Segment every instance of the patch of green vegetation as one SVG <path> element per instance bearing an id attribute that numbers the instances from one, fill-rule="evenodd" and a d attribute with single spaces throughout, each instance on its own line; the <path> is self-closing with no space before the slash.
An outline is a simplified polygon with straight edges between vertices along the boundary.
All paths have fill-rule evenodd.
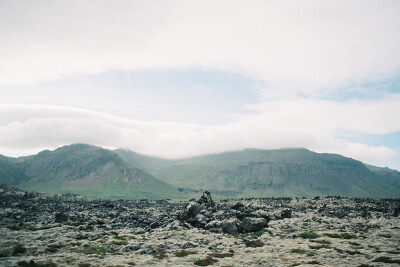
<path id="1" fill-rule="evenodd" d="M 400 254 L 400 251 L 384 251 L 387 253 L 392 254 L 396 254 L 396 255 Z"/>
<path id="2" fill-rule="evenodd" d="M 3 250 L 1 251 L 0 252 L 0 258 L 5 257 L 9 257 L 11 254 L 11 250 Z"/>
<path id="3" fill-rule="evenodd" d="M 197 252 L 188 250 L 179 250 L 181 251 L 177 251 L 173 254 L 177 257 L 183 257 L 187 256 L 191 254 L 197 254 Z"/>
<path id="4" fill-rule="evenodd" d="M 12 226 L 7 226 L 7 228 L 13 231 L 17 231 L 21 230 L 21 227 L 10 225 Z"/>
<path id="5" fill-rule="evenodd" d="M 390 258 L 385 256 L 382 256 L 377 258 L 371 261 L 374 262 L 389 263 L 395 263 L 400 264 L 400 260 L 394 260 Z"/>
<path id="6" fill-rule="evenodd" d="M 358 251 L 354 250 L 353 251 L 349 250 L 345 250 L 345 252 L 351 255 L 362 254 Z"/>
<path id="7" fill-rule="evenodd" d="M 234 254 L 232 253 L 211 253 L 207 255 L 210 257 L 218 258 L 233 257 Z"/>
<path id="8" fill-rule="evenodd" d="M 341 236 L 339 234 L 335 233 L 323 233 L 323 237 L 324 236 L 332 238 L 341 238 Z"/>
<path id="9" fill-rule="evenodd" d="M 258 240 L 244 240 L 246 247 L 252 247 L 254 248 L 259 247 L 263 247 L 265 245 L 262 241 Z"/>
<path id="10" fill-rule="evenodd" d="M 83 254 L 95 254 L 99 255 L 100 254 L 113 253 L 113 251 L 105 248 L 103 247 L 92 247 L 82 250 L 78 251 Z"/>
<path id="11" fill-rule="evenodd" d="M 391 238 L 392 236 L 389 234 L 379 234 L 379 236 L 387 238 Z"/>
<path id="12" fill-rule="evenodd" d="M 69 222 L 65 223 L 66 225 L 73 226 L 80 226 L 82 223 L 78 221 L 76 222 Z"/>
<path id="13" fill-rule="evenodd" d="M 70 245 L 75 246 L 73 247 L 77 246 L 81 246 L 81 242 L 70 242 Z"/>
<path id="14" fill-rule="evenodd" d="M 290 265 L 289 266 L 289 267 L 292 266 L 298 266 L 304 264 L 302 263 L 309 264 L 317 264 L 319 265 L 320 263 L 318 261 L 314 260 L 307 262 L 301 262 L 303 263 L 297 262 Z"/>
<path id="15" fill-rule="evenodd" d="M 79 266 L 77 267 L 89 267 L 92 265 L 88 263 L 81 263 L 77 265 Z"/>
<path id="16" fill-rule="evenodd" d="M 40 227 L 34 226 L 30 226 L 26 229 L 30 231 L 34 231 L 45 230 L 50 229 L 58 227 L 60 227 L 60 225 L 47 225 L 43 226 L 38 226 Z"/>
<path id="17" fill-rule="evenodd" d="M 216 262 L 218 262 L 218 260 L 208 256 L 209 257 L 207 257 L 203 259 L 199 259 L 194 261 L 194 265 L 203 266 L 213 265 Z"/>
<path id="18" fill-rule="evenodd" d="M 19 256 L 17 255 L 22 254 L 26 252 L 26 248 L 22 245 L 24 244 L 17 244 L 14 248 L 13 254 L 11 255 L 15 256 Z"/>
<path id="19" fill-rule="evenodd" d="M 37 263 L 32 260 L 30 262 L 22 261 L 18 262 L 17 264 L 18 266 L 27 267 L 57 267 L 57 265 L 56 264 L 51 262 L 43 263 Z"/>
<path id="20" fill-rule="evenodd" d="M 356 235 L 349 233 L 344 233 L 340 234 L 336 233 L 324 233 L 323 236 L 328 236 L 326 237 L 334 238 L 349 239 L 356 238 Z"/>
<path id="21" fill-rule="evenodd" d="M 45 251 L 49 253 L 54 253 L 58 251 L 59 249 L 58 248 L 53 246 L 50 246 L 46 248 Z"/>
<path id="22" fill-rule="evenodd" d="M 265 229 L 262 229 L 264 230 L 257 231 L 252 234 L 257 237 L 258 237 L 262 235 L 263 234 L 269 230 Z"/>
<path id="23" fill-rule="evenodd" d="M 115 245 L 127 245 L 128 243 L 128 241 L 126 240 L 123 240 L 119 241 L 113 241 L 112 243 Z"/>
<path id="24" fill-rule="evenodd" d="M 307 251 L 303 249 L 297 248 L 295 249 L 291 249 L 290 252 L 293 253 L 303 254 L 307 253 Z"/>
<path id="25" fill-rule="evenodd" d="M 343 251 L 343 250 L 335 247 L 333 249 L 339 253 L 341 253 L 342 255 Z"/>
<path id="26" fill-rule="evenodd" d="M 349 233 L 343 233 L 342 235 L 341 233 L 341 238 L 346 239 L 351 239 L 356 238 L 356 235 Z"/>
<path id="27" fill-rule="evenodd" d="M 326 240 L 310 240 L 310 242 L 314 242 L 320 244 L 331 244 L 331 242 Z"/>
<path id="28" fill-rule="evenodd" d="M 121 240 L 136 239 L 136 236 L 130 235 L 116 235 L 115 234 L 114 239 Z"/>
<path id="29" fill-rule="evenodd" d="M 69 266 L 73 265 L 74 262 L 75 264 L 76 260 L 75 258 L 66 258 L 65 261 L 67 264 L 67 266 Z"/>
<path id="30" fill-rule="evenodd" d="M 313 232 L 305 232 L 298 235 L 298 237 L 300 237 L 304 239 L 315 239 L 319 237 L 319 235 Z"/>

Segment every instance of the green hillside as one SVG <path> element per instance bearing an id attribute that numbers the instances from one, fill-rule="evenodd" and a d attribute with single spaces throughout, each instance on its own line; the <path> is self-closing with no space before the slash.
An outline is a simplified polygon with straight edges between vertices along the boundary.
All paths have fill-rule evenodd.
<path id="1" fill-rule="evenodd" d="M 254 149 L 201 156 L 186 159 L 170 160 L 141 155 L 132 151 L 119 149 L 114 151 L 83 144 L 74 144 L 51 151 L 43 151 L 34 156 L 15 158 L 0 156 L 0 182 L 16 186 L 28 190 L 56 193 L 73 192 L 93 198 L 122 199 L 160 199 L 164 198 L 187 199 L 198 195 L 204 190 L 210 190 L 215 198 L 238 197 L 269 197 L 288 196 L 305 197 L 335 195 L 354 197 L 393 198 L 400 198 L 400 175 L 398 171 L 366 165 L 360 162 L 340 155 L 315 153 L 305 149 L 260 150 Z"/>
<path id="2" fill-rule="evenodd" d="M 384 181 L 389 184 L 397 188 L 400 188 L 400 173 L 399 171 L 387 168 L 383 168 L 365 164 L 366 167 L 372 171 L 377 175 Z"/>
<path id="3" fill-rule="evenodd" d="M 305 149 L 294 149 L 264 150 L 249 149 L 241 151 L 229 152 L 178 160 L 163 160 L 161 164 L 153 164 L 155 160 L 144 157 L 139 160 L 140 155 L 135 155 L 135 162 L 141 162 L 151 174 L 163 181 L 175 186 L 196 189 L 204 189 L 212 191 L 218 191 L 226 196 L 245 197 L 292 196 L 304 196 L 309 197 L 317 195 L 323 196 L 330 195 L 365 197 L 400 197 L 400 188 L 380 179 L 376 174 L 364 166 L 361 162 L 335 154 L 318 154 Z M 128 157 L 121 155 L 128 160 L 133 160 Z"/>
<path id="4" fill-rule="evenodd" d="M 21 169 L 19 164 L 18 163 L 17 159 L 5 157 L 5 156 L 0 155 L 0 184 L 18 185 L 20 183 L 27 178 L 24 174 L 23 169 Z"/>
<path id="5" fill-rule="evenodd" d="M 81 144 L 76 144 L 57 149 L 54 151 L 45 151 L 41 152 L 35 156 L 20 160 L 19 171 L 25 177 L 17 186 L 23 189 L 45 192 L 60 193 L 72 192 L 95 198 L 114 198 L 137 199 L 144 198 L 157 199 L 171 197 L 178 198 L 182 198 L 182 194 L 175 188 L 155 178 L 150 174 L 138 168 L 132 166 L 124 160 L 115 152 L 97 147 Z"/>

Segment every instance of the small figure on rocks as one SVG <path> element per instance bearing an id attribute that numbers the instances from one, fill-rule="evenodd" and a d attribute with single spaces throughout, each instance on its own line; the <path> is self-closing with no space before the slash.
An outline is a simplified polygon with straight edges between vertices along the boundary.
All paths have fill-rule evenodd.
<path id="1" fill-rule="evenodd" d="M 201 197 L 197 202 L 200 204 L 206 204 L 208 206 L 214 207 L 215 205 L 215 204 L 211 197 L 211 193 L 207 191 L 204 191 L 202 196 Z"/>

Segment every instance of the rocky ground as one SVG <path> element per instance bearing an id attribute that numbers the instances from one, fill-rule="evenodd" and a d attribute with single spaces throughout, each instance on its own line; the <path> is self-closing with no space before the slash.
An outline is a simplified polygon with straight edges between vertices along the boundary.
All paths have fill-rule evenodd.
<path id="1" fill-rule="evenodd" d="M 332 197 L 308 199 L 274 198 L 213 201 L 207 192 L 197 201 L 182 202 L 170 200 L 152 201 L 125 201 L 91 200 L 75 195 L 56 195 L 21 191 L 3 184 L 0 188 L 0 266 L 208 266 L 316 266 L 400 266 L 400 200 L 379 200 Z"/>

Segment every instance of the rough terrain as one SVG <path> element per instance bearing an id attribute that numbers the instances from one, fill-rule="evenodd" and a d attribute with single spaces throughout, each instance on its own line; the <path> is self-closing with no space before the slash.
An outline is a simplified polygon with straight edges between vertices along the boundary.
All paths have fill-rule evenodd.
<path id="1" fill-rule="evenodd" d="M 22 191 L 12 187 L 1 185 L 0 190 L 0 266 L 198 266 L 308 266 L 400 266 L 400 199 L 379 200 L 330 197 L 308 199 L 292 198 L 271 198 L 212 201 L 210 195 L 206 193 L 198 200 L 183 202 L 171 200 L 148 201 L 126 201 L 92 200 L 76 195 L 56 195 Z"/>

